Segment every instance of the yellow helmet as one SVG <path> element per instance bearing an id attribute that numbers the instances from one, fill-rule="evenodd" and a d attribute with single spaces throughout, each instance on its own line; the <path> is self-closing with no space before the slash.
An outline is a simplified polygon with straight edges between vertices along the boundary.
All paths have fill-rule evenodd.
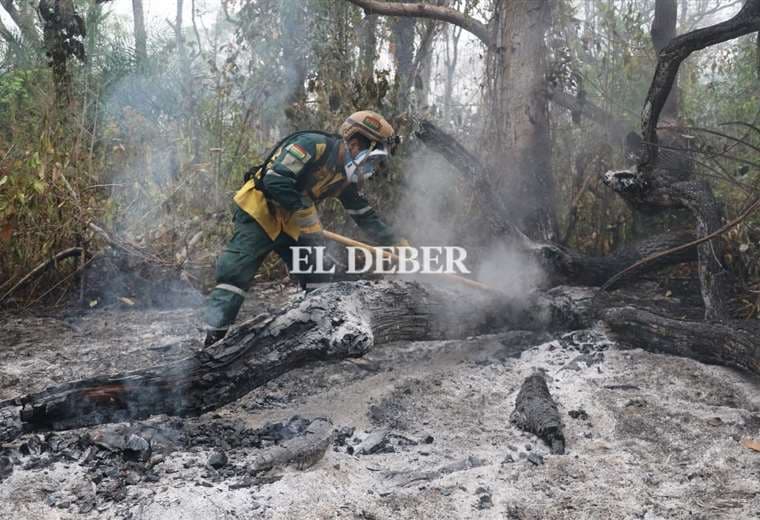
<path id="1" fill-rule="evenodd" d="M 398 143 L 398 139 L 393 128 L 384 117 L 374 111 L 364 110 L 353 113 L 349 116 L 340 127 L 340 134 L 346 142 L 357 133 L 365 137 L 372 142 L 385 145 L 389 145 L 389 148 Z"/>

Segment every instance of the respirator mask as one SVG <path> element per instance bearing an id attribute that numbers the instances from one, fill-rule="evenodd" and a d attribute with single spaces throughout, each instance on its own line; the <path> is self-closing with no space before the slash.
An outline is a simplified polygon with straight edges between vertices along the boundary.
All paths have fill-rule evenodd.
<path id="1" fill-rule="evenodd" d="M 355 157 L 351 157 L 346 144 L 346 154 L 345 171 L 348 182 L 360 185 L 370 178 L 380 169 L 382 164 L 388 159 L 389 155 L 384 146 L 380 145 L 359 152 Z"/>

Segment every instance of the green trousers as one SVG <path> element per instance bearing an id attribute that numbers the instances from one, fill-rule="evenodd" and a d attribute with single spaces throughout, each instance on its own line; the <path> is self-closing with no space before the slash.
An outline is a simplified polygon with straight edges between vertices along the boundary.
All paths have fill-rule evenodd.
<path id="1" fill-rule="evenodd" d="M 207 299 L 204 312 L 207 330 L 226 330 L 234 321 L 243 303 L 247 291 L 253 282 L 255 274 L 269 253 L 275 251 L 284 260 L 290 271 L 292 260 L 290 247 L 296 244 L 294 240 L 283 232 L 273 242 L 257 222 L 240 208 L 236 208 L 234 216 L 234 235 L 217 260 L 216 273 L 216 285 Z"/>

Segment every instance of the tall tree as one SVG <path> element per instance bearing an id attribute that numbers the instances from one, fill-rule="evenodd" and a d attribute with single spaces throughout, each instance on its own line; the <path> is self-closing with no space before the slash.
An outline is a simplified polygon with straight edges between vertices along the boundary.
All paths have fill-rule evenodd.
<path id="1" fill-rule="evenodd" d="M 71 101 L 71 73 L 68 66 L 68 61 L 70 57 L 74 56 L 83 61 L 85 57 L 85 51 L 83 40 L 86 33 L 83 19 L 76 13 L 73 0 L 40 0 L 39 5 L 39 14 L 43 21 L 45 48 L 53 74 L 57 102 L 60 107 L 65 107 Z M 61 115 L 65 116 L 65 110 Z"/>
<path id="2" fill-rule="evenodd" d="M 377 43 L 378 15 L 370 15 L 365 17 L 360 28 L 361 32 L 360 57 L 360 74 L 365 79 L 371 79 L 374 75 L 375 62 L 377 59 Z"/>
<path id="3" fill-rule="evenodd" d="M 147 38 L 144 17 L 143 0 L 132 0 L 134 27 L 135 51 L 137 70 L 143 72 L 147 63 Z"/>
<path id="4" fill-rule="evenodd" d="M 532 237 L 540 239 L 553 239 L 556 235 L 556 220 L 554 214 L 554 197 L 545 77 L 546 53 L 545 34 L 549 21 L 549 0 L 495 0 L 493 17 L 487 25 L 466 13 L 444 5 L 404 2 L 383 2 L 376 0 L 347 0 L 371 14 L 432 19 L 457 25 L 477 36 L 488 47 L 488 89 L 486 95 L 485 149 L 491 157 L 491 165 L 500 175 L 496 182 L 499 195 L 508 202 L 514 218 L 519 219 L 525 232 Z"/>
<path id="5" fill-rule="evenodd" d="M 490 162 L 492 169 L 500 173 L 495 185 L 512 210 L 513 218 L 521 222 L 525 232 L 534 239 L 553 240 L 556 236 L 556 223 L 554 213 L 554 188 L 551 157 L 552 146 L 549 131 L 548 104 L 546 96 L 546 55 L 545 33 L 549 25 L 549 0 L 524 0 L 517 2 L 504 0 L 496 3 L 495 22 L 495 45 L 489 46 L 488 77 L 485 101 L 489 116 L 486 120 L 486 141 L 492 153 Z"/>
<path id="6" fill-rule="evenodd" d="M 409 108 L 410 101 L 409 97 L 414 81 L 414 61 L 415 19 L 407 17 L 401 17 L 396 19 L 390 24 L 393 46 L 393 55 L 395 63 L 396 73 L 395 84 L 397 89 L 396 108 L 398 112 L 406 112 Z"/>

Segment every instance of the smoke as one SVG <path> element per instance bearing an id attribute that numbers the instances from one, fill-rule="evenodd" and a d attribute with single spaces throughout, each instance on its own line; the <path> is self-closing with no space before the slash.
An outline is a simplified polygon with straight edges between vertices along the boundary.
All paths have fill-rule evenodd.
<path id="1" fill-rule="evenodd" d="M 462 235 L 457 231 L 459 219 L 470 212 L 468 204 L 458 192 L 458 183 L 457 172 L 452 169 L 441 156 L 422 150 L 417 150 L 402 163 L 401 167 L 404 172 L 404 185 L 398 211 L 398 226 L 406 237 L 410 239 L 414 245 L 463 245 Z"/>
<path id="2" fill-rule="evenodd" d="M 504 244 L 497 244 L 487 252 L 479 263 L 476 273 L 476 279 L 503 294 L 506 299 L 516 302 L 526 302 L 533 290 L 540 286 L 545 279 L 545 274 L 542 270 L 533 260 L 523 253 Z"/>
<path id="3" fill-rule="evenodd" d="M 420 148 L 402 163 L 401 167 L 405 174 L 405 184 L 397 215 L 398 226 L 414 246 L 462 246 L 468 251 L 468 257 L 465 263 L 477 280 L 500 292 L 517 306 L 527 302 L 532 291 L 541 285 L 545 278 L 542 268 L 526 254 L 491 234 L 482 219 L 481 199 L 471 188 L 471 181 L 465 178 L 439 155 Z M 433 275 L 424 277 L 428 283 L 436 283 Z"/>

